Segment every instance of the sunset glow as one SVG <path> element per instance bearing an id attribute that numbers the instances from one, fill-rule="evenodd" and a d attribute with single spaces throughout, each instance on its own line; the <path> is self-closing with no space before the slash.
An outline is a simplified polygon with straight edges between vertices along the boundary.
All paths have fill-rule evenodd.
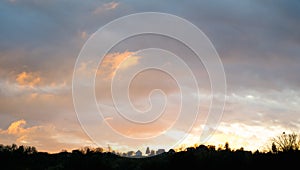
<path id="1" fill-rule="evenodd" d="M 115 1 L 67 1 L 5 0 L 0 3 L 0 144 L 33 145 L 40 151 L 58 152 L 63 149 L 70 150 L 86 146 L 101 147 L 108 151 L 110 146 L 115 151 L 124 152 L 141 150 L 144 154 L 146 146 L 152 149 L 169 149 L 168 146 L 186 147 L 204 144 L 220 146 L 228 142 L 231 148 L 237 149 L 242 148 L 252 151 L 265 149 L 271 138 L 283 132 L 300 132 L 300 75 L 300 38 L 299 5 L 283 1 L 252 1 L 227 0 L 216 3 L 208 0 L 200 1 L 139 1 L 135 0 Z M 195 25 L 208 37 L 218 54 L 223 65 L 226 78 L 226 102 L 223 113 L 215 128 L 206 125 L 212 98 L 211 76 L 202 61 L 193 58 L 195 54 L 181 42 L 167 37 L 153 35 L 130 37 L 107 49 L 107 53 L 96 68 L 92 67 L 96 62 L 91 60 L 78 65 L 78 70 L 74 69 L 78 58 L 89 39 L 96 36 L 96 32 L 106 24 L 122 16 L 147 11 L 167 13 L 181 17 Z M 99 122 L 91 117 L 85 120 L 98 136 L 94 141 L 87 132 L 75 111 L 72 93 L 72 81 L 75 73 L 87 79 L 94 78 L 95 102 L 100 113 L 91 113 L 95 103 L 84 103 L 86 114 L 103 114 Z M 127 90 L 131 105 L 123 98 L 114 99 L 111 83 L 119 81 L 115 87 L 121 92 Z M 162 51 L 161 55 L 148 55 L 141 49 L 149 45 L 165 47 L 166 52 Z M 149 65 L 156 65 L 174 72 L 174 74 L 157 69 L 143 71 L 132 76 L 133 71 Z M 187 105 L 181 106 L 182 91 L 187 99 L 183 103 L 193 103 L 199 99 L 198 116 L 193 115 L 194 107 Z M 141 115 L 135 114 L 142 118 L 146 117 L 154 121 L 144 122 L 124 121 L 133 117 L 132 108 Z M 199 86 L 198 92 L 193 89 L 190 73 L 185 67 L 191 69 Z M 207 139 L 200 139 L 201 134 L 209 130 L 214 128 L 214 133 Z M 113 41 L 117 34 L 113 32 L 107 32 L 105 41 Z M 222 102 L 222 94 L 215 94 L 214 99 Z M 123 82 L 131 77 L 135 77 L 129 86 Z M 167 60 L 166 58 L 172 58 L 176 51 L 179 59 Z M 192 116 L 196 116 L 191 129 L 187 130 L 191 123 Z M 175 145 L 185 134 L 186 138 L 179 145 Z M 158 112 L 152 117 L 144 113 L 152 113 L 153 110 Z M 122 116 L 119 111 L 131 112 Z M 193 37 L 188 31 L 182 34 Z M 83 96 L 87 95 L 84 90 L 79 94 Z M 121 108 L 115 108 L 117 101 Z M 89 86 L 82 82 L 81 87 Z M 162 138 L 154 138 L 161 134 Z M 181 110 L 184 116 L 180 117 Z M 181 65 L 181 60 L 186 63 Z"/>

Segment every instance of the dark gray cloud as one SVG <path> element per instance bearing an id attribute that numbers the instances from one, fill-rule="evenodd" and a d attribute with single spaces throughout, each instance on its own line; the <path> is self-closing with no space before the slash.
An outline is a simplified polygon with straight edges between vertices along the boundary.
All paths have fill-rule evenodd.
<path id="1" fill-rule="evenodd" d="M 51 47 L 52 46 L 56 49 L 62 48 L 61 45 L 67 46 L 76 34 L 81 31 L 86 31 L 92 33 L 109 21 L 123 14 L 148 11 L 168 12 L 190 20 L 207 34 L 214 44 L 222 57 L 226 58 L 231 57 L 236 57 L 245 61 L 255 58 L 270 57 L 270 54 L 275 54 L 281 56 L 296 58 L 298 53 L 294 44 L 299 42 L 299 35 L 298 31 L 300 25 L 297 21 L 299 14 L 299 2 L 295 1 L 284 2 L 256 1 L 241 1 L 228 0 L 216 3 L 209 1 L 200 1 L 196 2 L 192 1 L 185 2 L 177 1 L 152 1 L 148 2 L 140 1 L 124 1 L 120 2 L 120 7 L 122 11 L 118 9 L 112 12 L 106 13 L 101 13 L 101 15 L 93 15 L 93 11 L 99 6 L 104 3 L 108 3 L 110 1 L 86 1 L 84 4 L 79 1 L 49 1 L 45 2 L 33 1 L 17 1 L 11 4 L 7 1 L 1 2 L 2 11 L 0 17 L 3 26 L 1 29 L 1 46 L 6 49 L 12 47 L 26 46 L 30 44 L 34 47 L 40 47 L 44 44 Z M 231 56 L 233 51 L 237 51 L 239 56 Z"/>

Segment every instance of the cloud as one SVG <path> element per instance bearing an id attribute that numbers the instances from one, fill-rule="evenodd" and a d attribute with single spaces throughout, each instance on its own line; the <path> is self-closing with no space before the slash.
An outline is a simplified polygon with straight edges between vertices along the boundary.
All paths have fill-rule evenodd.
<path id="1" fill-rule="evenodd" d="M 104 12 L 105 11 L 113 10 L 114 9 L 118 7 L 119 5 L 119 3 L 117 2 L 109 2 L 111 3 L 106 3 L 96 8 L 93 12 L 93 14 L 100 14 Z"/>
<path id="2" fill-rule="evenodd" d="M 70 132 L 70 130 L 66 131 L 62 129 L 58 129 L 51 124 L 39 125 L 25 127 L 28 126 L 27 122 L 23 119 L 12 122 L 7 129 L 0 129 L 0 144 L 10 144 L 15 143 L 19 145 L 31 145 L 37 147 L 38 151 L 43 151 L 58 152 L 62 149 L 68 149 L 68 150 L 82 147 L 83 142 L 87 145 L 94 145 L 85 135 L 80 132 L 74 130 Z"/>
<path id="3" fill-rule="evenodd" d="M 234 93 L 228 94 L 227 98 L 225 111 L 223 119 L 224 121 L 229 122 L 239 121 L 250 125 L 252 121 L 257 121 L 261 122 L 261 127 L 265 123 L 271 124 L 273 122 L 284 127 L 291 126 L 291 122 L 297 123 L 298 119 L 298 113 L 300 101 L 300 91 L 298 90 L 289 89 L 276 91 L 277 90 L 266 90 L 262 91 L 250 89 L 242 89 L 244 90 L 239 90 Z"/>
<path id="4" fill-rule="evenodd" d="M 23 72 L 21 73 L 16 75 L 16 79 L 14 83 L 8 79 L 0 79 L 0 99 L 5 96 L 6 97 L 17 97 L 30 95 L 33 96 L 42 95 L 62 95 L 66 93 L 71 87 L 68 86 L 66 82 L 56 83 L 58 82 L 52 82 L 42 81 L 42 79 L 37 73 L 29 72 Z"/>
<path id="5" fill-rule="evenodd" d="M 106 7 L 104 8 L 108 10 L 114 9 L 120 4 L 116 2 L 109 2 L 111 3 L 107 3 L 102 6 Z"/>
<path id="6" fill-rule="evenodd" d="M 132 52 L 126 51 L 124 52 L 120 52 L 110 53 L 105 56 L 104 57 L 99 65 L 97 70 L 94 70 L 94 65 L 95 61 L 91 60 L 86 62 L 81 62 L 76 71 L 81 75 L 85 77 L 93 77 L 95 72 L 96 71 L 97 73 L 97 80 L 103 81 L 110 80 L 114 77 L 117 70 L 119 69 L 123 70 L 135 65 L 138 64 L 139 56 L 134 56 L 135 52 Z"/>
<path id="7" fill-rule="evenodd" d="M 36 74 L 31 72 L 27 73 L 28 72 L 23 72 L 19 74 L 18 73 L 16 80 L 17 83 L 22 86 L 26 86 L 33 87 L 37 85 L 41 82 L 41 78 Z"/>
<path id="8" fill-rule="evenodd" d="M 80 34 L 81 39 L 85 39 L 84 40 L 87 38 L 88 34 L 86 31 L 82 31 Z"/>
<path id="9" fill-rule="evenodd" d="M 289 131 L 291 130 L 279 125 L 262 126 L 260 125 L 249 125 L 242 123 L 228 123 L 224 122 L 220 124 L 220 125 L 217 129 L 217 130 L 214 134 L 207 142 L 207 144 L 212 144 L 216 146 L 225 144 L 225 142 L 228 142 L 231 148 L 234 149 L 238 149 L 242 147 L 247 150 L 254 151 L 258 149 L 262 151 L 262 150 L 266 149 L 266 146 L 270 144 L 270 139 L 280 134 L 284 131 L 290 132 Z"/>
<path id="10" fill-rule="evenodd" d="M 3 139 L 5 140 L 0 142 L 9 143 L 29 143 L 33 142 L 30 140 L 32 140 L 31 135 L 37 133 L 38 130 L 44 127 L 40 126 L 35 126 L 26 128 L 25 126 L 27 122 L 25 120 L 21 119 L 11 123 L 7 129 L 5 130 L 0 129 L 0 133 L 1 139 Z"/>
<path id="11" fill-rule="evenodd" d="M 135 52 L 132 52 L 127 51 L 120 53 L 121 52 L 111 53 L 107 54 L 103 59 L 100 65 L 97 73 L 100 77 L 100 78 L 109 79 L 113 78 L 118 68 L 119 69 L 126 69 L 137 64 L 140 57 L 138 56 L 134 56 Z"/>
<path id="12" fill-rule="evenodd" d="M 17 134 L 22 134 L 24 133 L 24 129 L 23 127 L 26 123 L 26 121 L 24 120 L 20 120 L 12 123 L 11 124 L 8 128 L 7 131 L 8 134 L 19 135 Z"/>
<path id="13" fill-rule="evenodd" d="M 31 0 L 25 1 L 7 0 L 0 2 L 1 37 L 0 46 L 0 124 L 2 129 L 0 139 L 8 144 L 14 141 L 26 141 L 33 145 L 37 144 L 46 150 L 49 143 L 49 150 L 64 148 L 68 142 L 86 143 L 85 138 L 78 137 L 72 132 L 77 120 L 73 109 L 71 93 L 71 84 L 73 65 L 84 40 L 101 26 L 118 17 L 136 12 L 153 11 L 172 13 L 192 22 L 207 34 L 219 53 L 225 68 L 228 86 L 228 99 L 220 128 L 215 139 L 224 142 L 227 136 L 234 136 L 229 141 L 237 141 L 237 146 L 251 144 L 252 135 L 244 135 L 242 131 L 254 134 L 256 130 L 271 134 L 271 130 L 267 127 L 290 128 L 299 127 L 300 123 L 298 114 L 300 102 L 300 77 L 296 73 L 300 72 L 299 43 L 299 1 L 270 2 L 225 0 L 217 5 L 206 0 L 202 1 L 177 2 L 167 1 L 127 1 L 123 4 L 115 1 L 109 3 L 92 1 L 83 2 L 79 0 L 69 1 L 41 1 Z M 127 69 L 142 62 L 138 56 L 134 56 L 134 52 L 109 53 L 99 67 L 98 76 L 104 80 L 110 80 L 115 74 L 117 69 Z M 149 92 L 152 88 L 151 83 L 156 87 L 164 87 L 168 90 L 167 86 L 173 84 L 156 79 L 166 79 L 156 73 L 145 73 L 136 79 L 137 83 L 132 85 L 137 106 L 147 106 Z M 169 49 L 175 48 L 184 55 L 188 55 L 186 51 L 173 44 L 158 40 L 155 45 Z M 139 41 L 135 43 L 133 49 L 128 47 L 133 44 L 127 43 L 124 48 L 130 51 L 136 51 L 149 41 L 142 36 Z M 100 90 L 101 94 L 110 92 L 109 86 L 105 87 Z M 110 139 L 110 133 L 102 139 Z M 128 132 L 135 134 L 134 127 Z M 123 142 L 119 145 L 129 145 L 130 143 Z M 250 142 L 242 143 L 239 138 Z M 208 80 L 199 78 L 199 82 Z M 88 68 L 88 63 L 81 68 Z M 252 141 L 260 142 L 255 137 Z M 127 56 L 131 56 L 123 63 Z M 234 129 L 243 129 L 239 132 Z M 199 66 L 195 61 L 195 67 Z M 52 125 L 44 125 L 45 122 Z"/>

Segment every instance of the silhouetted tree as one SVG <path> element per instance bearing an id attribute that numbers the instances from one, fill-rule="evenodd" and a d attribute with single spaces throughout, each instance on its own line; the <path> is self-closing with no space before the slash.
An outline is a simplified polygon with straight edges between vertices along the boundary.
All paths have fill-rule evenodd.
<path id="1" fill-rule="evenodd" d="M 23 145 L 19 146 L 19 148 L 17 150 L 18 153 L 24 153 L 25 149 Z"/>
<path id="2" fill-rule="evenodd" d="M 238 148 L 237 151 L 244 151 L 244 148 L 242 146 L 239 150 Z"/>
<path id="3" fill-rule="evenodd" d="M 216 146 L 214 145 L 208 145 L 207 148 L 212 151 L 215 151 L 216 150 Z"/>
<path id="4" fill-rule="evenodd" d="M 271 148 L 273 153 L 277 153 L 277 148 L 275 143 L 273 141 L 272 143 L 272 147 Z"/>
<path id="5" fill-rule="evenodd" d="M 299 149 L 292 152 L 278 152 L 277 146 L 275 142 L 273 144 L 273 152 L 261 152 L 258 150 L 253 153 L 249 151 L 245 151 L 243 147 L 236 150 L 230 148 L 227 141 L 226 144 L 221 146 L 221 150 L 216 150 L 214 145 L 201 145 L 178 152 L 175 152 L 172 148 L 166 153 L 164 152 L 158 155 L 155 155 L 155 150 L 151 150 L 149 155 L 154 155 L 156 156 L 143 159 L 134 159 L 129 157 L 142 157 L 142 152 L 137 151 L 136 155 L 134 151 L 130 151 L 126 154 L 117 153 L 117 156 L 111 152 L 102 152 L 102 148 L 93 148 L 85 147 L 80 150 L 78 149 L 74 150 L 70 153 L 65 150 L 63 152 L 50 154 L 45 152 L 37 152 L 36 148 L 31 146 L 3 145 L 0 144 L 0 164 L 7 169 L 80 169 L 100 169 L 125 170 L 129 169 L 136 170 L 144 169 L 148 170 L 171 169 L 185 169 L 190 166 L 194 169 L 203 169 L 203 167 L 208 167 L 211 169 L 257 169 L 258 167 L 272 169 L 288 165 L 293 165 L 299 161 L 300 153 Z M 121 155 L 128 156 L 127 158 L 121 157 Z"/>
<path id="6" fill-rule="evenodd" d="M 229 143 L 227 141 L 224 146 L 224 148 L 226 151 L 230 151 Z"/>
<path id="7" fill-rule="evenodd" d="M 84 154 L 88 154 L 92 151 L 91 150 L 88 146 L 85 146 L 85 147 L 81 149 L 81 152 Z"/>
<path id="8" fill-rule="evenodd" d="M 105 150 L 104 149 L 100 147 L 98 147 L 94 149 L 94 152 L 101 153 Z"/>
<path id="9" fill-rule="evenodd" d="M 12 144 L 11 146 L 11 150 L 14 151 L 18 149 L 18 146 L 16 144 Z"/>
<path id="10" fill-rule="evenodd" d="M 127 154 L 128 158 L 129 157 L 133 156 L 134 152 L 135 151 L 128 151 Z"/>
<path id="11" fill-rule="evenodd" d="M 174 149 L 171 149 L 167 152 L 170 154 L 175 154 L 176 153 Z"/>
<path id="12" fill-rule="evenodd" d="M 273 149 L 273 144 L 275 148 L 276 146 L 276 150 L 279 151 L 285 152 L 298 150 L 299 149 L 300 141 L 299 135 L 295 134 L 297 133 L 286 134 L 284 131 L 282 134 L 278 136 L 271 139 L 272 143 L 272 151 Z"/>
<path id="13" fill-rule="evenodd" d="M 66 149 L 62 149 L 60 153 L 67 153 L 68 151 Z"/>

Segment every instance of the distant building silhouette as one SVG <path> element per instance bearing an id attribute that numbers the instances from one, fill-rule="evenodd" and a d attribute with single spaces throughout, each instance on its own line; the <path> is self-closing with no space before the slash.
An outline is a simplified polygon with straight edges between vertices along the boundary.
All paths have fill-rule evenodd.
<path id="1" fill-rule="evenodd" d="M 149 156 L 154 156 L 155 154 L 155 150 L 151 150 Z"/>
<path id="2" fill-rule="evenodd" d="M 165 149 L 159 149 L 156 151 L 156 155 L 161 154 L 165 152 Z"/>
<path id="3" fill-rule="evenodd" d="M 139 149 L 137 152 L 136 150 L 135 156 L 138 157 L 142 157 L 142 153 Z"/>
<path id="4" fill-rule="evenodd" d="M 150 154 L 150 150 L 148 146 L 145 153 L 148 155 Z"/>

